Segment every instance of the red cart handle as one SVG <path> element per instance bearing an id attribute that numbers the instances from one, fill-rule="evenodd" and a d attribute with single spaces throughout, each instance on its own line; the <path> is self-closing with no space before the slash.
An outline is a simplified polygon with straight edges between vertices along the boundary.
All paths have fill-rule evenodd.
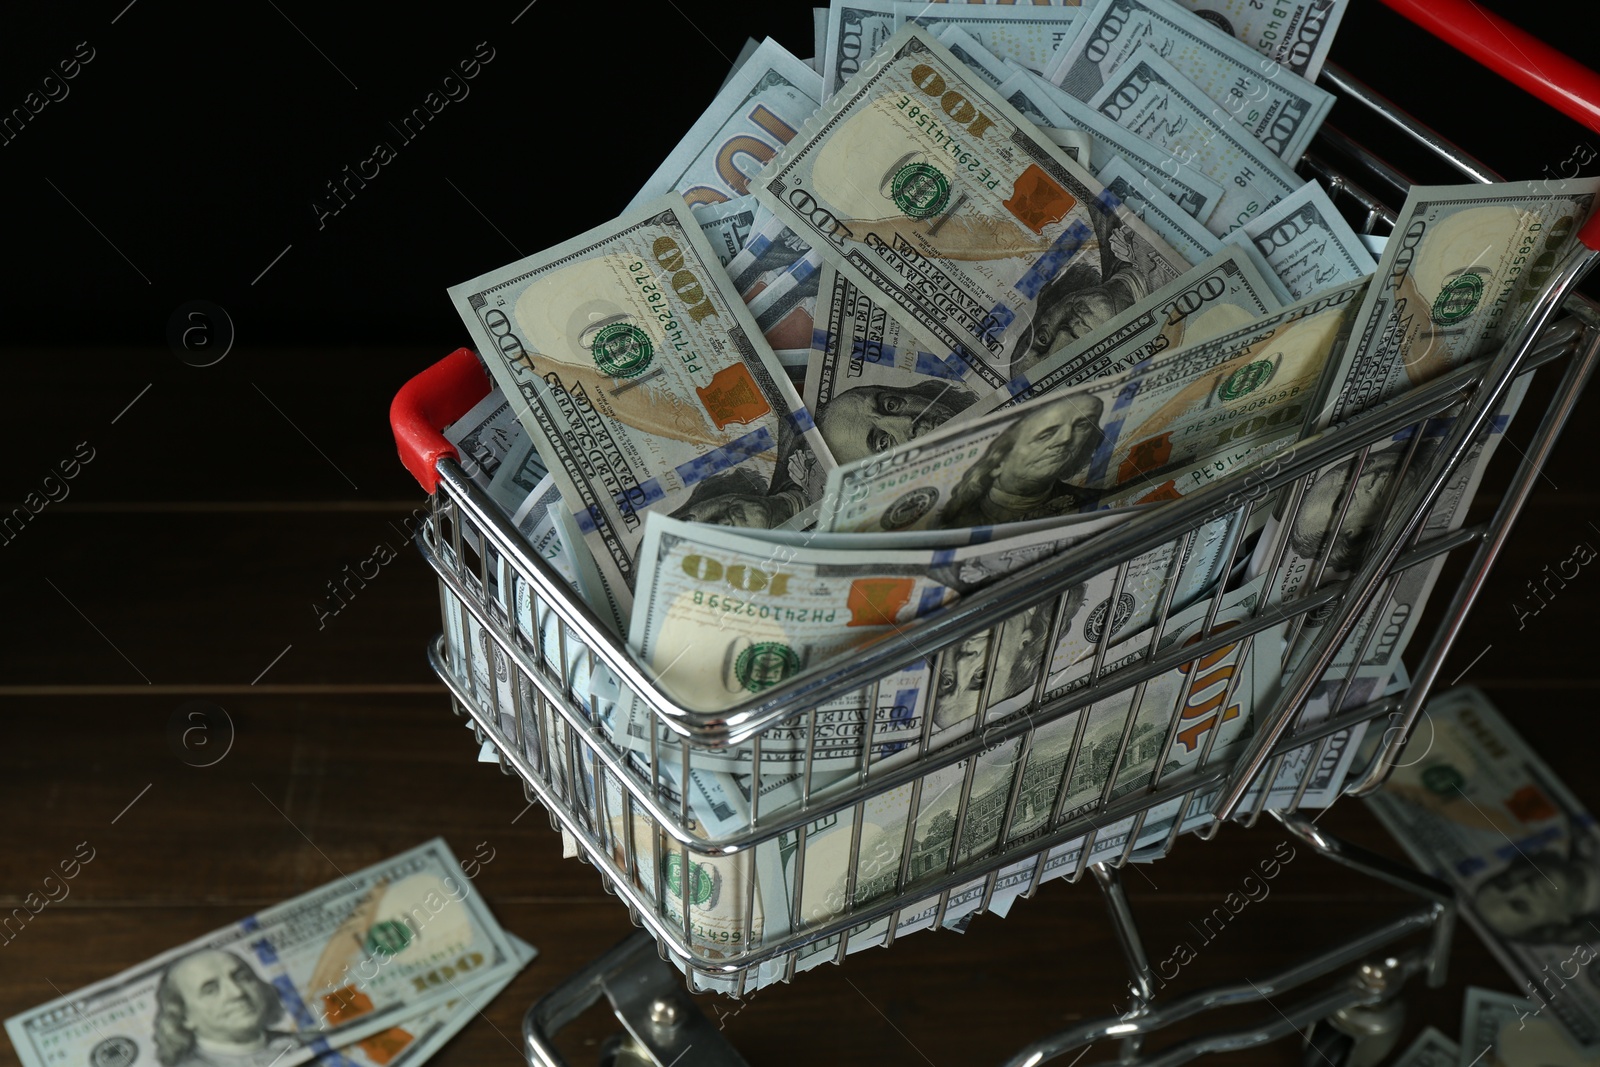
<path id="1" fill-rule="evenodd" d="M 1487 11 L 1471 0 L 1382 0 L 1386 5 L 1439 39 L 1588 128 L 1600 133 L 1600 75 L 1511 23 Z M 1593 212 L 1578 236 L 1590 250 L 1600 250 L 1600 212 Z"/>
<path id="2" fill-rule="evenodd" d="M 391 426 L 402 462 L 429 495 L 435 491 L 438 479 L 437 461 L 444 457 L 459 459 L 457 451 L 443 436 L 442 429 L 459 419 L 489 392 L 491 384 L 476 354 L 463 346 L 413 377 L 397 393 L 391 405 Z"/>

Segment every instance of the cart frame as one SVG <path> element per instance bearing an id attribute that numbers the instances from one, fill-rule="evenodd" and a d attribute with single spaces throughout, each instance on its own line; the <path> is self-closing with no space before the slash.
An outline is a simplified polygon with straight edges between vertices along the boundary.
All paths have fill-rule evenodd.
<path id="1" fill-rule="evenodd" d="M 839 663 L 800 674 L 723 713 L 696 712 L 671 698 L 475 485 L 439 432 L 489 390 L 476 356 L 463 348 L 416 378 L 397 396 L 392 416 L 403 459 L 431 495 L 432 513 L 415 540 L 439 578 L 446 628 L 429 649 L 430 662 L 479 737 L 494 742 L 503 772 L 521 778 L 527 798 L 541 802 L 660 952 L 685 972 L 690 989 L 745 995 L 756 971 L 789 980 L 807 948 L 842 962 L 854 937 L 881 918 L 890 922 L 875 943 L 892 944 L 901 912 L 932 900 L 934 927 L 944 923 L 956 890 L 979 891 L 977 912 L 987 909 L 1002 870 L 1037 855 L 1026 896 L 1038 889 L 1054 852 L 1077 842 L 1069 881 L 1091 870 L 1104 892 L 1133 977 L 1134 1011 L 1030 1046 L 1009 1063 L 1033 1065 L 1098 1038 L 1121 1034 L 1131 1055 L 1145 1032 L 1206 1006 L 1246 999 L 1240 992 L 1192 996 L 1159 1011 L 1151 1007 L 1151 975 L 1116 874 L 1135 852 L 1152 810 L 1177 803 L 1166 847 L 1199 817 L 1206 838 L 1230 818 L 1252 826 L 1265 810 L 1324 854 L 1346 863 L 1349 852 L 1296 814 L 1331 739 L 1382 719 L 1388 726 L 1343 791 L 1361 796 L 1381 786 L 1398 758 L 1457 634 L 1600 354 L 1600 318 L 1593 303 L 1574 293 L 1600 240 L 1593 217 L 1554 272 L 1531 317 L 1494 356 L 1480 359 L 1182 498 L 1146 511 L 1098 537 L 976 592 Z M 1409 429 L 1413 443 L 1394 479 L 1383 522 L 1356 572 L 1344 581 L 1307 583 L 1307 593 L 1279 606 L 1260 602 L 1241 624 L 1215 627 L 1225 583 L 1217 583 L 1199 639 L 1162 653 L 1154 650 L 1173 612 L 1171 583 L 1149 628 L 1151 651 L 1142 664 L 1105 671 L 1114 626 L 1103 626 L 1086 686 L 989 723 L 985 690 L 971 735 L 931 748 L 931 715 L 925 716 L 915 760 L 880 771 L 870 759 L 877 714 L 866 714 L 857 780 L 814 795 L 808 746 L 797 806 L 763 814 L 756 789 L 743 830 L 707 837 L 693 820 L 687 790 L 671 791 L 661 772 L 668 758 L 688 781 L 693 751 L 748 746 L 758 767 L 762 735 L 780 722 L 806 723 L 813 746 L 819 706 L 852 693 L 877 710 L 879 680 L 918 659 L 943 656 L 1025 610 L 1051 605 L 1053 648 L 1074 586 L 1113 572 L 1112 603 L 1121 594 L 1131 560 L 1162 545 L 1179 544 L 1179 558 L 1207 525 L 1228 518 L 1223 575 L 1232 570 L 1250 517 L 1288 497 L 1284 522 L 1297 515 L 1311 477 L 1334 463 L 1363 463 L 1373 446 Z M 1241 752 L 1211 754 L 1220 729 L 1210 731 L 1197 766 L 1164 781 L 1159 765 L 1137 791 L 1115 795 L 1147 681 L 1219 650 L 1246 658 L 1257 635 L 1286 622 L 1295 633 L 1313 610 L 1327 615 L 1299 666 L 1289 674 Z M 1308 697 L 1375 602 L 1380 609 L 1400 573 L 1471 545 L 1475 549 L 1404 693 L 1341 711 L 1353 669 L 1321 723 L 1302 723 Z M 1475 526 L 1423 536 L 1439 494 L 1464 464 L 1516 378 L 1565 355 L 1572 358 L 1493 517 Z M 1088 716 L 1083 714 L 1044 831 L 1009 837 L 1035 730 L 1129 690 L 1133 699 L 1100 797 L 1087 809 L 1068 813 L 1064 804 Z M 761 936 L 754 929 L 754 879 L 748 879 L 743 936 L 737 947 L 711 947 L 696 939 L 690 895 L 695 864 L 753 856 L 782 837 L 797 853 L 788 933 Z M 1441 983 L 1454 911 L 1448 889 L 1372 857 L 1351 864 L 1419 893 L 1427 906 L 1359 941 L 1364 953 L 1422 927 L 1433 931 L 1427 951 L 1389 962 L 1388 986 L 1374 978 L 1313 1002 L 1318 1010 L 1381 1000 L 1412 972 Z M 1408 180 L 1330 127 L 1316 143 L 1352 160 L 1360 181 L 1311 154 L 1301 164 L 1369 234 L 1393 225 L 1395 215 L 1368 187 L 1403 196 Z M 871 798 L 904 785 L 912 790 L 899 871 L 890 892 L 857 901 L 862 806 Z M 852 808 L 855 818 L 844 905 L 838 914 L 810 921 L 800 914 L 808 828 Z M 665 745 L 652 733 L 647 771 L 615 744 L 590 692 L 574 689 L 575 650 L 592 677 L 608 672 L 676 741 Z M 908 864 L 922 780 L 967 761 L 944 870 L 913 875 Z M 959 858 L 979 754 L 1011 742 L 1019 753 L 997 838 L 971 858 Z M 1476 181 L 1499 180 L 1486 168 L 1330 62 L 1321 80 Z M 508 708 L 497 684 L 477 685 L 470 650 L 446 639 L 451 630 L 484 635 L 486 668 L 501 658 L 512 675 Z M 1416 490 L 1399 490 L 1429 419 L 1452 419 Z M 1356 958 L 1335 949 L 1267 988 L 1302 982 Z M 1303 752 L 1305 773 L 1286 801 L 1273 801 L 1287 760 Z M 525 1031 L 533 1063 L 561 1064 L 534 1019 Z M 645 826 L 662 861 L 641 865 L 637 826 Z M 1192 675 L 1169 722 L 1161 752 L 1171 750 Z M 526 595 L 536 634 L 518 626 L 519 590 Z M 1120 847 L 1096 851 L 1108 828 L 1120 827 Z M 1049 662 L 1039 667 L 1033 694 L 1044 692 Z M 611 963 L 637 956 L 637 946 L 615 950 Z M 1331 536 L 1315 569 L 1319 580 L 1327 566 Z M 1339 511 L 1342 522 L 1355 488 L 1353 476 Z M 669 859 L 680 872 L 669 899 Z M 987 641 L 991 677 L 999 640 Z"/>

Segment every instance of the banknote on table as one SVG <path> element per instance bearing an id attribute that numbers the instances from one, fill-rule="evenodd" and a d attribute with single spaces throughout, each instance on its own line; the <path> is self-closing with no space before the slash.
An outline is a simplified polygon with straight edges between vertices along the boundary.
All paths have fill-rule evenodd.
<path id="1" fill-rule="evenodd" d="M 1394 1067 L 1459 1067 L 1460 1046 L 1446 1035 L 1432 1026 L 1427 1026 L 1394 1062 Z"/>
<path id="2" fill-rule="evenodd" d="M 1294 300 L 1304 299 L 1328 287 L 1344 284 L 1373 274 L 1378 267 L 1363 244 L 1317 182 L 1311 181 L 1229 234 L 1227 240 L 1248 245 L 1258 250 L 1275 276 L 1282 282 Z"/>
<path id="3" fill-rule="evenodd" d="M 331 1049 L 382 1033 L 411 1017 L 500 981 L 520 968 L 517 951 L 476 892 L 443 839 L 435 839 L 386 861 L 358 871 L 177 948 L 133 968 L 6 1020 L 7 1032 L 25 1067 L 62 1063 L 198 1062 L 196 1050 L 286 1065 L 308 1062 Z M 201 1007 L 209 986 L 231 992 L 220 1005 Z"/>
<path id="4" fill-rule="evenodd" d="M 1577 1048 L 1567 1034 L 1532 1000 L 1478 987 L 1469 987 L 1464 998 L 1461 1057 L 1453 1063 L 1453 1067 L 1525 1067 L 1586 1067 L 1594 1062 L 1594 1057 Z"/>
<path id="5" fill-rule="evenodd" d="M 1188 265 L 1127 211 L 1107 209 L 1102 188 L 925 31 L 908 23 L 765 169 L 751 187 L 755 195 L 875 301 L 890 309 L 930 352 L 955 352 L 995 388 L 1045 353 L 1035 339 L 1064 308 L 1067 296 L 1096 287 L 1128 303 L 1176 278 Z"/>
<path id="6" fill-rule="evenodd" d="M 798 545 L 773 542 L 708 525 L 679 522 L 657 515 L 648 519 L 628 644 L 662 689 L 685 706 L 701 712 L 726 710 L 778 683 L 840 659 L 1012 572 L 1057 554 L 1127 517 L 1103 516 L 954 548 L 837 548 L 823 536 Z M 869 707 L 872 692 L 852 692 L 799 719 L 762 732 L 762 770 L 803 762 L 822 770 L 849 770 L 861 766 L 864 727 L 870 716 L 874 759 L 900 751 L 926 733 L 958 736 L 970 725 L 983 691 L 996 700 L 1014 695 L 1006 689 L 1011 673 L 1028 674 L 1038 669 L 1024 657 L 999 655 L 994 666 L 995 681 L 987 690 L 952 692 L 931 692 L 933 675 L 925 660 L 916 660 L 877 686 L 877 704 Z M 628 699 L 617 720 L 617 743 L 642 752 L 677 742 L 638 699 Z M 695 765 L 750 770 L 754 756 L 750 745 L 690 752 Z M 1043 649 L 1037 641 L 1011 643 L 1014 652 Z"/>
<path id="7" fill-rule="evenodd" d="M 572 240 L 450 289 L 450 296 L 503 390 L 525 403 L 518 416 L 547 462 L 601 572 L 626 607 L 645 512 L 656 509 L 699 521 L 749 525 L 807 524 L 832 462 L 809 415 L 681 199 L 670 194 Z"/>
<path id="8" fill-rule="evenodd" d="M 526 436 L 517 420 L 510 402 L 499 388 L 494 388 L 465 414 L 443 431 L 446 440 L 456 449 L 463 467 L 471 479 L 482 488 L 487 489 L 503 461 L 517 443 Z"/>
<path id="9" fill-rule="evenodd" d="M 1333 95 L 1281 65 L 1263 61 L 1261 54 L 1190 11 L 1161 0 L 1101 0 L 1082 23 L 1074 40 L 1057 54 L 1045 77 L 1074 97 L 1086 102 L 1102 89 L 1141 46 L 1149 45 L 1280 160 L 1291 165 L 1298 161 L 1333 104 Z"/>
<path id="10" fill-rule="evenodd" d="M 750 179 L 817 109 L 821 91 L 820 75 L 768 37 L 737 71 L 627 206 L 630 212 L 668 192 L 678 192 L 697 214 L 706 208 L 747 194 Z"/>
<path id="11" fill-rule="evenodd" d="M 1326 59 L 1339 24 L 1349 4 L 1349 0 L 1294 0 L 1267 5 L 1247 0 L 1176 0 L 1198 16 L 1309 81 L 1315 81 Z"/>
<path id="12" fill-rule="evenodd" d="M 970 4 L 930 4 L 917 0 L 910 2 L 896 3 L 897 27 L 911 20 L 937 34 L 946 27 L 959 27 L 997 57 L 1008 58 L 1041 74 L 1050 64 L 1063 43 L 1071 38 L 1084 16 L 1085 9 L 1078 6 L 994 6 Z"/>
<path id="13" fill-rule="evenodd" d="M 537 949 L 508 932 L 516 966 L 503 976 L 469 994 L 456 996 L 436 1007 L 399 1021 L 388 1030 L 324 1053 L 312 1061 L 320 1067 L 413 1067 L 426 1061 L 482 1012 L 487 1003 L 497 997 L 525 965 L 537 956 Z"/>
<path id="14" fill-rule="evenodd" d="M 1420 868 L 1455 887 L 1460 911 L 1521 990 L 1542 1007 L 1540 1018 L 1558 1022 L 1588 1059 L 1600 1048 L 1600 991 L 1593 979 L 1593 962 L 1600 951 L 1600 837 L 1593 817 L 1508 723 L 1480 690 L 1463 686 L 1439 693 L 1427 704 L 1407 749 L 1383 789 L 1368 798 L 1369 807 Z M 1486 1046 L 1488 1035 L 1467 1033 L 1465 1055 L 1476 1055 Z"/>
<path id="15" fill-rule="evenodd" d="M 1023 68 L 1014 68 L 1019 80 L 1027 82 L 1032 91 L 1030 99 L 1051 104 L 1091 142 L 1090 159 L 1093 171 L 1115 159 L 1122 159 L 1171 198 L 1184 212 L 1203 224 L 1213 214 L 1225 191 L 1222 185 L 1191 167 L 1177 167 L 1170 153 L 1127 130 L 1043 78 Z"/>
<path id="16" fill-rule="evenodd" d="M 1086 104 L 1120 126 L 1168 153 L 1172 168 L 1191 168 L 1220 183 L 1226 191 L 1205 224 L 1212 234 L 1224 235 L 1296 191 L 1303 183 L 1283 161 L 1264 148 L 1243 125 L 1224 115 L 1194 82 L 1185 77 L 1147 42 L 1109 75 L 1102 87 Z"/>
<path id="17" fill-rule="evenodd" d="M 1269 284 L 1241 249 L 1233 248 L 1223 250 L 1133 306 L 1107 320 L 1096 321 L 1094 310 L 1067 320 L 1057 338 L 1057 345 L 1049 356 L 973 407 L 973 416 L 1022 403 L 1057 389 L 1064 389 L 1099 379 L 1124 376 L 1137 365 L 1162 353 L 1243 328 L 1282 308 Z"/>
<path id="18" fill-rule="evenodd" d="M 1527 315 L 1594 204 L 1600 178 L 1411 188 L 1357 318 L 1358 327 L 1350 351 L 1327 384 L 1316 410 L 1318 429 L 1339 422 L 1465 362 L 1494 351 Z"/>
<path id="19" fill-rule="evenodd" d="M 749 194 L 717 204 L 702 205 L 696 212 L 702 230 L 715 252 L 717 258 L 725 267 L 744 247 L 755 226 L 758 206 Z"/>
<path id="20" fill-rule="evenodd" d="M 894 34 L 897 28 L 896 0 L 835 0 L 830 6 L 825 47 L 820 56 L 822 63 L 822 102 L 826 102 L 857 74 Z"/>
<path id="21" fill-rule="evenodd" d="M 1272 451 L 1294 440 L 1330 354 L 1340 350 L 1366 282 L 1360 282 L 1291 306 L 1245 328 L 1163 354 L 1120 377 L 1094 381 L 936 430 L 868 459 L 840 466 L 830 474 L 819 524 L 822 529 L 856 531 L 961 527 L 1005 522 L 1178 497 L 1227 474 L 1255 454 Z"/>

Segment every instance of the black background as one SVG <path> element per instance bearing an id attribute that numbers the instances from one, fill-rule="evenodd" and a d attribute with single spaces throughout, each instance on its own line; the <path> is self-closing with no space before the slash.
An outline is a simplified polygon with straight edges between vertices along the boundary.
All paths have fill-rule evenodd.
<path id="1" fill-rule="evenodd" d="M 546 0 L 421 6 L 257 0 L 228 5 L 112 0 L 106 3 L 41 5 L 38 12 L 7 11 L 0 45 L 0 112 L 8 112 L 84 40 L 95 51 L 61 101 L 49 104 L 0 153 L 8 277 L 0 303 L 8 343 L 50 346 L 113 344 L 164 347 L 168 318 L 186 300 L 208 300 L 226 309 L 236 327 L 240 357 L 257 345 L 430 344 L 447 351 L 466 337 L 444 294 L 447 287 L 573 236 L 616 215 L 710 99 L 747 36 L 771 35 L 803 58 L 813 50 L 808 4 Z M 1332 58 L 1513 179 L 1556 173 L 1575 147 L 1596 137 L 1440 45 L 1373 0 L 1356 0 L 1336 39 Z M 390 129 L 482 43 L 493 49 L 493 61 L 408 144 Z M 1600 49 L 1559 6 L 1485 3 L 1590 63 L 1600 64 Z M 370 155 L 379 139 L 393 143 L 398 155 L 338 213 L 319 221 L 312 202 L 327 198 L 325 184 Z M 1362 141 L 1402 159 L 1391 138 L 1372 133 Z M 1367 133 L 1341 105 L 1332 122 Z M 1444 178 L 1410 166 L 1419 181 Z"/>

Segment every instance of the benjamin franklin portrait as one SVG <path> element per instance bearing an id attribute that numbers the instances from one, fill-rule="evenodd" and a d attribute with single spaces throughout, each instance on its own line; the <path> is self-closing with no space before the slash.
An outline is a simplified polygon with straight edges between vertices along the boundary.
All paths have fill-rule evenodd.
<path id="1" fill-rule="evenodd" d="M 956 382 L 930 377 L 911 386 L 863 385 L 836 393 L 817 415 L 818 429 L 837 463 L 841 465 L 883 452 L 937 429 L 976 400 L 976 395 Z"/>
<path id="2" fill-rule="evenodd" d="M 1342 522 L 1328 552 L 1327 571 L 1331 573 L 1349 572 L 1358 565 L 1371 538 L 1381 527 L 1385 503 L 1393 486 L 1393 475 L 1402 460 L 1401 450 L 1370 454 L 1360 473 Z M 1322 552 L 1339 513 L 1354 467 L 1353 461 L 1320 474 L 1303 496 L 1300 510 L 1289 530 L 1288 538 L 1295 551 L 1306 559 L 1318 559 Z M 1427 466 L 1418 455 L 1402 479 L 1402 498 L 1414 490 L 1420 479 L 1419 468 Z"/>
<path id="3" fill-rule="evenodd" d="M 157 1058 L 164 1067 L 267 1067 L 299 1042 L 293 1034 L 270 1029 L 285 1013 L 275 990 L 257 974 L 247 961 L 228 950 L 202 949 L 171 962 L 162 973 L 155 994 L 157 1009 L 154 1030 Z"/>
<path id="4" fill-rule="evenodd" d="M 992 525 L 1076 513 L 1093 501 L 1095 493 L 1072 480 L 1085 474 L 1091 457 L 1104 439 L 1100 423 L 1104 403 L 1096 396 L 1084 394 L 1066 396 L 1040 405 L 1016 421 L 989 444 L 984 454 L 964 473 L 939 514 L 939 527 L 948 529 Z"/>

